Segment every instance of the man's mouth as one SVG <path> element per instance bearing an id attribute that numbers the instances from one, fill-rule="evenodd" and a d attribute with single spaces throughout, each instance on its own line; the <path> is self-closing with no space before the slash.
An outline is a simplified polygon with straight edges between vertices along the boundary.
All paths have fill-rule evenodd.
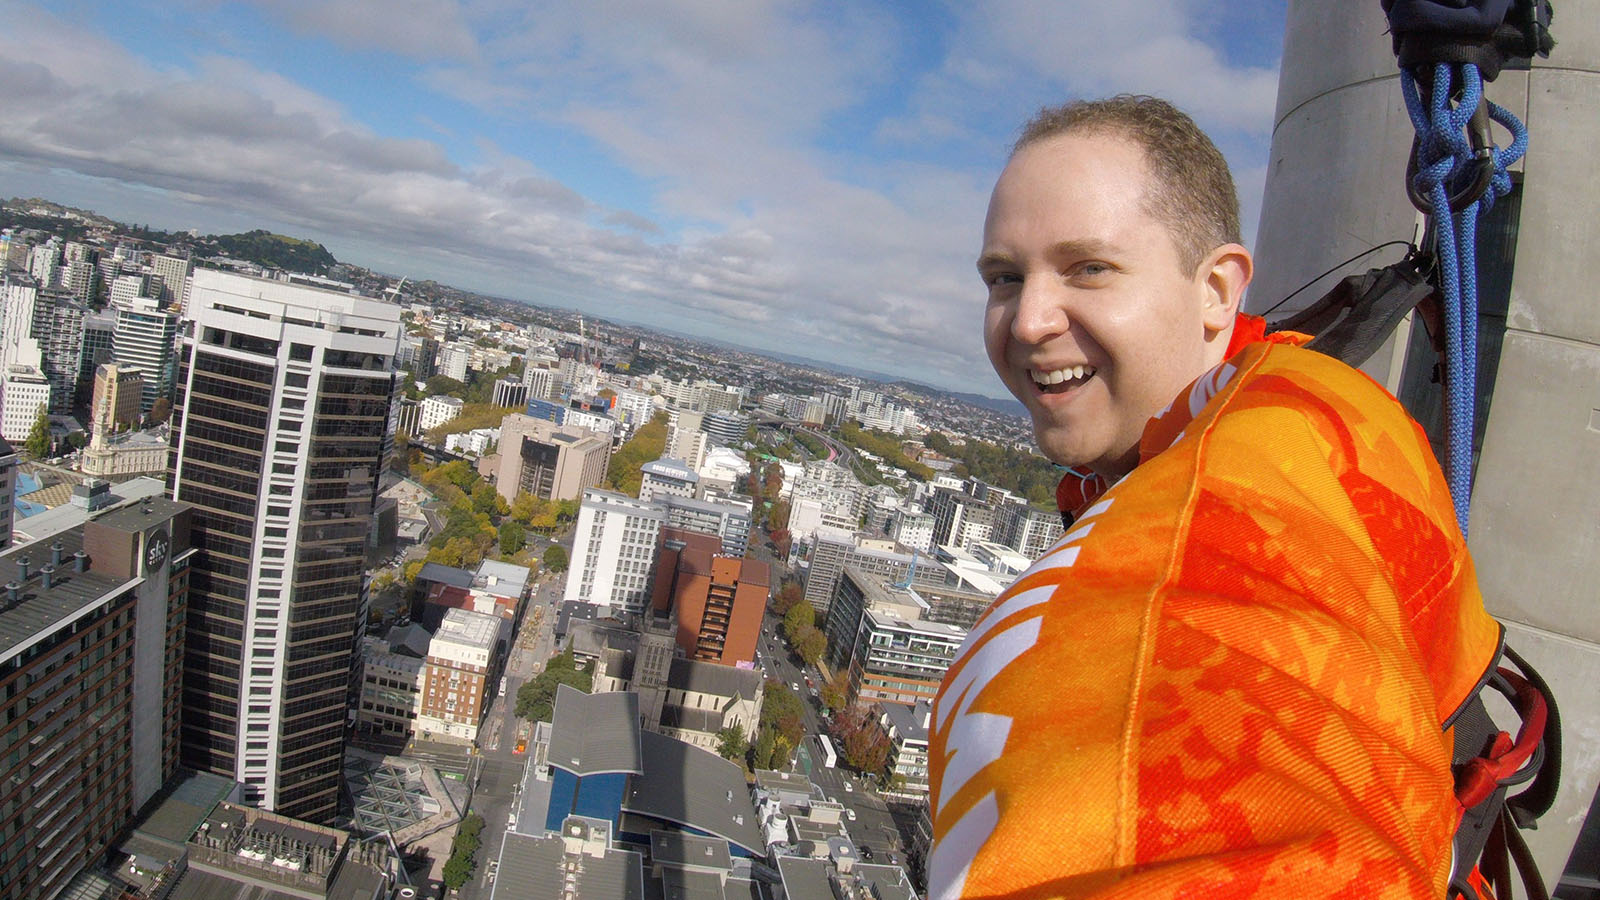
<path id="1" fill-rule="evenodd" d="M 1077 365 L 1049 371 L 1033 369 L 1028 370 L 1029 376 L 1042 393 L 1059 394 L 1081 385 L 1097 372 L 1094 366 Z"/>

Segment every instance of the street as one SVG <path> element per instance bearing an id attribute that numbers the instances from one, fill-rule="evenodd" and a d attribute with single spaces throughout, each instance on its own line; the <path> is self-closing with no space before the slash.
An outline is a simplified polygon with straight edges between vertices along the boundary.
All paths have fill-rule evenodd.
<path id="1" fill-rule="evenodd" d="M 471 798 L 470 809 L 485 819 L 475 873 L 458 894 L 464 900 L 478 900 L 490 896 L 489 862 L 498 856 L 522 780 L 526 755 L 516 751 L 518 722 L 514 712 L 516 694 L 521 685 L 540 674 L 547 659 L 553 654 L 555 609 L 552 603 L 560 600 L 564 577 L 541 571 L 525 606 L 505 670 L 506 690 L 494 700 L 480 730 L 479 746 L 461 770 L 470 773 Z"/>

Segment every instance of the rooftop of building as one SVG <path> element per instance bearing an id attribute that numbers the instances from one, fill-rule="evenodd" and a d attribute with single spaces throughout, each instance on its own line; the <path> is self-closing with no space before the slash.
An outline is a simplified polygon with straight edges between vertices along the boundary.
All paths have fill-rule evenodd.
<path id="1" fill-rule="evenodd" d="M 884 703 L 880 706 L 901 742 L 927 742 L 929 738 L 928 718 L 931 708 L 927 700 L 918 700 L 914 707 L 899 703 Z"/>
<path id="2" fill-rule="evenodd" d="M 580 776 L 620 772 L 640 774 L 644 769 L 637 693 L 630 692 L 610 692 L 589 694 L 566 685 L 559 685 L 555 700 L 548 757 L 549 764 Z"/>
<path id="3" fill-rule="evenodd" d="M 464 406 L 465 401 L 459 398 L 445 395 L 432 395 L 423 399 L 425 403 L 430 402 L 439 405 L 454 407 L 460 407 Z"/>
<path id="4" fill-rule="evenodd" d="M 765 677 L 761 670 L 747 669 L 706 661 L 675 657 L 670 664 L 666 685 L 673 689 L 724 697 L 738 697 L 751 701 L 762 691 Z"/>
<path id="5" fill-rule="evenodd" d="M 13 547 L 0 555 L 0 660 L 7 660 L 102 598 L 134 583 L 137 579 L 114 578 L 93 569 L 80 573 L 74 570 L 74 554 L 84 549 L 82 528 L 70 528 L 51 535 L 51 547 L 43 547 L 36 543 Z M 57 541 L 61 547 L 61 561 L 47 588 L 41 570 L 50 561 Z M 9 587 L 13 583 L 18 585 L 16 600 L 11 599 Z M 27 575 L 23 575 L 22 560 L 27 560 Z"/>
<path id="6" fill-rule="evenodd" d="M 530 577 L 530 571 L 526 566 L 486 559 L 478 567 L 472 578 L 471 589 L 482 591 L 500 596 L 518 597 L 526 590 Z"/>
<path id="7" fill-rule="evenodd" d="M 450 608 L 445 611 L 434 637 L 435 642 L 442 641 L 471 648 L 489 651 L 493 649 L 499 637 L 502 619 L 494 615 L 457 608 Z"/>
<path id="8" fill-rule="evenodd" d="M 909 619 L 898 614 L 893 610 L 868 606 L 863 615 L 870 620 L 872 627 L 878 630 L 891 631 L 904 631 L 950 641 L 959 641 L 965 638 L 967 631 L 954 625 L 917 619 Z"/>
<path id="9" fill-rule="evenodd" d="M 743 768 L 711 752 L 678 740 L 651 732 L 640 732 L 640 742 L 647 764 L 644 772 L 630 779 L 622 807 L 629 812 L 721 837 L 757 856 L 764 855 L 764 846 L 744 776 Z"/>
<path id="10" fill-rule="evenodd" d="M 658 459 L 644 463 L 641 467 L 641 473 L 653 476 L 678 480 L 690 483 L 696 483 L 699 479 L 698 473 L 689 467 L 684 460 L 667 457 L 663 457 Z"/>
<path id="11" fill-rule="evenodd" d="M 470 588 L 474 574 L 466 569 L 446 566 L 440 563 L 426 562 L 418 574 L 417 581 L 440 583 L 463 588 Z"/>
<path id="12" fill-rule="evenodd" d="M 610 847 L 594 855 L 568 854 L 564 836 L 536 836 L 507 832 L 502 844 L 491 900 L 567 900 L 590 897 L 620 900 L 645 900 L 643 859 L 637 852 Z"/>
<path id="13" fill-rule="evenodd" d="M 94 485 L 87 483 L 73 486 L 73 500 L 24 518 L 19 518 L 14 525 L 13 536 L 20 544 L 35 541 L 59 531 L 79 525 L 93 517 L 99 510 L 91 511 L 88 507 L 88 496 Z M 164 495 L 165 485 L 161 479 L 141 476 L 115 484 L 102 483 L 104 496 L 109 498 L 110 507 Z"/>

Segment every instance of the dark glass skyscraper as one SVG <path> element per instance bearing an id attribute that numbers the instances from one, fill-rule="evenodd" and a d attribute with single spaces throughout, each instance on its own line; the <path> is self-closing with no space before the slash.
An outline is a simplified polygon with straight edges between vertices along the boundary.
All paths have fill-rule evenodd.
<path id="1" fill-rule="evenodd" d="M 356 644 L 365 621 L 364 553 L 380 471 L 391 443 L 390 407 L 397 381 L 393 366 L 400 333 L 399 309 L 393 305 L 341 293 L 199 269 L 192 278 L 181 353 L 169 479 L 175 497 L 195 505 L 195 545 L 183 699 L 183 750 L 186 763 L 242 781 L 247 801 L 298 818 L 326 823 L 336 812 L 347 693 Z"/>

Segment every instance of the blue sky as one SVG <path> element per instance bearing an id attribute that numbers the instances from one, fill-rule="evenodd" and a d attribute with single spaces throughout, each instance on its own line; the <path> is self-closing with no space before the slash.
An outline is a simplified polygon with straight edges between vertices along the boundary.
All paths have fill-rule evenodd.
<path id="1" fill-rule="evenodd" d="M 602 0 L 532 4 L 502 0 L 310 0 L 0 3 L 0 193 L 43 197 L 162 228 L 226 232 L 261 227 L 322 241 L 341 260 L 479 291 L 901 375 L 949 388 L 1004 395 L 984 358 L 979 329 L 984 295 L 973 269 L 988 192 L 1020 123 L 1040 105 L 1130 90 L 1164 95 L 1190 111 L 1215 138 L 1236 170 L 1247 233 L 1254 234 L 1268 150 L 1285 0 L 1000 0 L 964 3 Z"/>

